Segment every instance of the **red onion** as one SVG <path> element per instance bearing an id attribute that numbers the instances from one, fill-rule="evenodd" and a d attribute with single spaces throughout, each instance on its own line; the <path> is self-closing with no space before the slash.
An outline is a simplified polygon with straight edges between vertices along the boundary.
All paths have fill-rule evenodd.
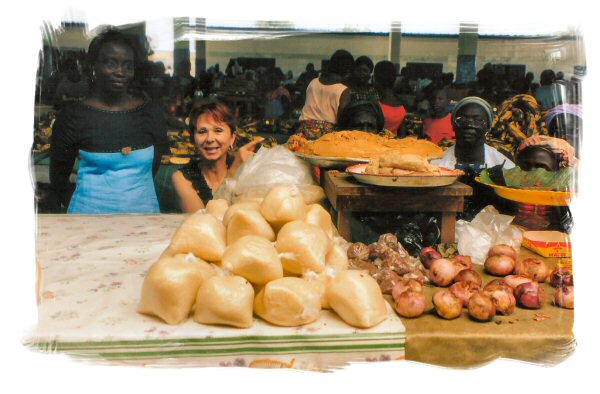
<path id="1" fill-rule="evenodd" d="M 524 275 L 509 275 L 505 277 L 504 276 L 504 281 L 510 286 L 514 289 L 519 285 L 523 283 L 528 283 L 532 282 L 532 279 Z"/>
<path id="2" fill-rule="evenodd" d="M 503 288 L 498 288 L 494 289 L 485 291 L 492 299 L 497 313 L 504 315 L 508 315 L 512 314 L 515 308 L 516 304 L 516 300 L 512 292 L 507 289 Z"/>
<path id="3" fill-rule="evenodd" d="M 444 289 L 436 292 L 434 295 L 432 300 L 437 313 L 441 317 L 445 319 L 452 319 L 456 318 L 461 315 L 462 309 L 462 303 L 459 298 L 454 295 L 450 290 Z"/>
<path id="4" fill-rule="evenodd" d="M 509 245 L 503 244 L 498 244 L 500 245 L 495 245 L 491 247 L 488 253 L 488 257 L 500 255 L 505 255 L 510 257 L 514 260 L 516 261 L 517 259 L 517 254 L 516 250 Z"/>
<path id="5" fill-rule="evenodd" d="M 391 293 L 394 300 L 396 300 L 399 295 L 408 290 L 410 290 L 418 292 L 422 292 L 422 284 L 418 280 L 414 279 L 409 279 L 407 280 L 402 280 L 396 283 L 392 289 Z"/>
<path id="6" fill-rule="evenodd" d="M 515 293 L 514 292 L 513 288 L 509 285 L 502 279 L 496 279 L 491 281 L 484 286 L 483 290 L 488 292 L 493 290 L 500 289 L 505 290 L 511 293 Z"/>
<path id="7" fill-rule="evenodd" d="M 452 260 L 456 263 L 461 265 L 464 269 L 472 269 L 473 263 L 472 265 L 472 260 L 470 256 L 462 255 L 456 255 Z"/>
<path id="8" fill-rule="evenodd" d="M 536 282 L 532 282 L 528 283 L 519 284 L 515 290 L 515 296 L 518 304 L 523 307 L 529 309 L 537 309 L 541 308 L 546 301 L 546 295 L 542 287 Z"/>
<path id="9" fill-rule="evenodd" d="M 515 267 L 515 260 L 509 256 L 505 255 L 495 255 L 487 258 L 484 264 L 486 271 L 493 275 L 500 276 L 505 276 L 512 273 Z"/>
<path id="10" fill-rule="evenodd" d="M 549 275 L 549 271 L 547 265 L 542 261 L 537 259 L 531 258 L 522 260 L 515 265 L 515 274 L 524 275 L 537 282 L 544 282 Z"/>
<path id="11" fill-rule="evenodd" d="M 461 300 L 463 308 L 467 306 L 470 298 L 472 295 L 480 291 L 481 291 L 481 287 L 475 283 L 459 281 L 450 286 L 449 290 L 457 297 Z"/>
<path id="12" fill-rule="evenodd" d="M 554 296 L 554 304 L 560 307 L 568 309 L 574 309 L 574 286 L 564 286 L 557 289 Z"/>
<path id="13" fill-rule="evenodd" d="M 415 291 L 411 290 L 407 290 L 402 293 L 395 299 L 394 308 L 399 315 L 404 317 L 411 318 L 420 316 L 425 310 L 427 304 L 426 299 L 422 293 Z"/>
<path id="14" fill-rule="evenodd" d="M 573 286 L 574 282 L 573 281 L 573 277 L 570 271 L 566 269 L 557 267 L 552 272 L 550 275 L 550 285 L 554 287 Z"/>
<path id="15" fill-rule="evenodd" d="M 461 281 L 473 283 L 478 285 L 479 286 L 483 285 L 482 284 L 482 280 L 481 275 L 477 272 L 471 269 L 463 269 L 455 276 L 454 280 L 455 282 L 459 282 Z"/>
<path id="16" fill-rule="evenodd" d="M 492 320 L 496 313 L 496 309 L 491 297 L 484 292 L 477 292 L 470 297 L 468 304 L 468 310 L 469 316 L 473 318 L 474 320 L 483 322 Z"/>
<path id="17" fill-rule="evenodd" d="M 452 261 L 445 259 L 441 258 L 433 261 L 429 270 L 429 277 L 432 282 L 438 286 L 444 287 L 450 285 L 458 272 L 456 265 Z"/>
<path id="18" fill-rule="evenodd" d="M 424 248 L 420 251 L 420 253 L 419 257 L 424 266 L 429 269 L 430 268 L 433 261 L 442 258 L 442 255 L 433 247 L 429 246 Z"/>

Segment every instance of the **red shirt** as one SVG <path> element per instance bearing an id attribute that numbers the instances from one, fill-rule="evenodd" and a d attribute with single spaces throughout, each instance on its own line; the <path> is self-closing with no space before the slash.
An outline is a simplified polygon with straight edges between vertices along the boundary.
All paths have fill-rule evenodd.
<path id="1" fill-rule="evenodd" d="M 426 118 L 423 122 L 423 130 L 425 135 L 429 136 L 429 137 L 433 143 L 438 144 L 443 138 L 450 139 L 455 139 L 455 134 L 453 130 L 451 118 L 451 113 L 448 113 L 445 117 L 438 119 L 430 118 Z"/>
<path id="2" fill-rule="evenodd" d="M 380 106 L 382 110 L 384 117 L 384 125 L 385 129 L 392 131 L 396 134 L 406 114 L 406 111 L 403 105 L 397 107 L 384 104 L 380 101 Z"/>

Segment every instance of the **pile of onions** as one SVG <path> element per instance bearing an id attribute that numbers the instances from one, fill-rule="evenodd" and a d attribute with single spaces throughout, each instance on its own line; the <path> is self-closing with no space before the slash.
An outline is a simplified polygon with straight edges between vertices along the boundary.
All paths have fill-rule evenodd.
<path id="1" fill-rule="evenodd" d="M 550 281 L 550 285 L 554 287 L 573 286 L 574 282 L 573 281 L 573 277 L 570 271 L 566 269 L 557 267 L 551 272 L 549 280 Z"/>
<path id="2" fill-rule="evenodd" d="M 408 290 L 415 291 L 421 293 L 422 291 L 422 284 L 418 280 L 414 279 L 410 279 L 406 280 L 402 280 L 396 283 L 392 289 L 391 293 L 394 300 L 396 300 L 399 295 L 404 292 Z"/>
<path id="3" fill-rule="evenodd" d="M 574 286 L 564 286 L 558 288 L 555 293 L 553 301 L 554 301 L 554 304 L 560 307 L 568 309 L 574 309 Z"/>
<path id="4" fill-rule="evenodd" d="M 462 303 L 460 299 L 453 294 L 449 289 L 443 289 L 436 292 L 433 296 L 432 300 L 437 314 L 441 317 L 445 319 L 452 319 L 456 318 L 460 316 L 462 311 Z"/>
<path id="5" fill-rule="evenodd" d="M 454 278 L 459 272 L 459 268 L 453 261 L 443 258 L 432 261 L 429 271 L 429 278 L 435 285 L 443 287 L 449 286 L 453 282 Z"/>
<path id="6" fill-rule="evenodd" d="M 428 269 L 430 268 L 433 261 L 437 260 L 442 258 L 442 255 L 433 247 L 429 246 L 424 248 L 420 251 L 420 253 L 419 257 L 424 266 Z"/>
<path id="7" fill-rule="evenodd" d="M 486 271 L 491 274 L 497 276 L 505 276 L 511 274 L 515 268 L 515 260 L 511 257 L 507 255 L 494 255 L 487 258 L 484 264 Z"/>
<path id="8" fill-rule="evenodd" d="M 513 293 L 513 288 L 509 285 L 508 285 L 506 281 L 502 279 L 496 279 L 491 281 L 485 285 L 483 290 L 486 291 L 492 291 L 498 289 L 502 289 L 510 292 Z"/>
<path id="9" fill-rule="evenodd" d="M 455 263 L 459 264 L 462 268 L 463 269 L 472 269 L 473 265 L 472 260 L 470 256 L 462 255 L 457 255 L 452 258 L 452 259 Z"/>
<path id="10" fill-rule="evenodd" d="M 481 275 L 477 272 L 471 269 L 464 269 L 459 272 L 454 278 L 455 283 L 456 282 L 460 282 L 461 281 L 466 282 L 473 283 L 479 286 L 483 285 L 482 284 L 482 280 Z"/>
<path id="11" fill-rule="evenodd" d="M 549 270 L 547 266 L 543 261 L 536 259 L 532 258 L 528 258 L 521 261 L 516 264 L 515 269 L 515 274 L 527 276 L 534 281 L 539 282 L 544 282 L 549 274 Z"/>
<path id="12" fill-rule="evenodd" d="M 481 291 L 481 287 L 474 283 L 470 282 L 458 281 L 453 284 L 449 289 L 456 297 L 460 299 L 463 307 L 467 306 L 470 298 L 472 295 L 480 291 Z"/>
<path id="13" fill-rule="evenodd" d="M 482 291 L 480 291 L 472 295 L 469 300 L 468 305 L 468 312 L 470 317 L 477 321 L 483 322 L 490 321 L 493 319 L 496 313 L 496 308 L 492 299 L 489 295 Z"/>
<path id="14" fill-rule="evenodd" d="M 542 287 L 536 282 L 531 282 L 529 283 L 523 283 L 517 286 L 515 290 L 515 295 L 517 302 L 521 307 L 529 309 L 540 309 L 546 301 L 546 295 Z"/>

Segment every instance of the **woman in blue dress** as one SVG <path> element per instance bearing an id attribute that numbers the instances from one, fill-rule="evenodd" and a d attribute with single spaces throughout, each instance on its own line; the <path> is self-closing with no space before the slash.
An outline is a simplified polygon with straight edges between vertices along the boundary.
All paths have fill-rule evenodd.
<path id="1" fill-rule="evenodd" d="M 160 211 L 153 178 L 159 168 L 161 156 L 169 152 L 165 120 L 159 106 L 135 91 L 136 69 L 144 61 L 144 54 L 137 40 L 115 29 L 109 29 L 92 40 L 87 54 L 92 71 L 92 84 L 89 96 L 83 100 L 66 107 L 60 112 L 53 127 L 51 150 L 50 178 L 53 190 L 62 206 L 68 207 L 67 213 L 89 214 L 156 213 Z M 80 158 L 75 190 L 69 201 L 69 177 L 76 159 Z"/>

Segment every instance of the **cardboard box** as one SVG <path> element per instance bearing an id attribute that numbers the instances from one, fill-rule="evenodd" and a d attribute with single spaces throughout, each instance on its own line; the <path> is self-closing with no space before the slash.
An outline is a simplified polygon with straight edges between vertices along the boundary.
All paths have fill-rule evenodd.
<path id="1" fill-rule="evenodd" d="M 523 235 L 522 245 L 527 248 L 544 257 L 563 257 L 571 258 L 571 243 L 568 234 L 556 231 L 526 231 Z"/>

